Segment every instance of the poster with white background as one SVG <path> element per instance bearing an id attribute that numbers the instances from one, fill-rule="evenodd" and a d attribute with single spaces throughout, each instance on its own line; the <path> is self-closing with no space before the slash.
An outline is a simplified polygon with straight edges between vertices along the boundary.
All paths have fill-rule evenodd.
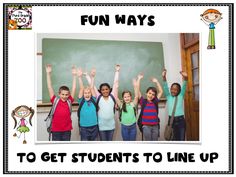
<path id="1" fill-rule="evenodd" d="M 101 3 L 69 1 L 43 1 L 39 2 L 27 1 L 18 3 L 10 1 L 1 4 L 3 11 L 2 19 L 3 29 L 3 64 L 1 68 L 3 72 L 2 103 L 3 118 L 1 122 L 3 133 L 1 144 L 3 149 L 2 159 L 2 170 L 3 174 L 130 174 L 232 174 L 234 169 L 233 162 L 234 127 L 233 122 L 233 51 L 234 1 L 223 2 L 219 1 L 199 1 L 192 3 L 185 1 L 172 2 L 168 1 L 160 3 L 154 1 L 132 2 L 121 1 L 116 3 L 105 1 Z M 49 141 L 44 121 L 51 107 L 51 103 L 44 98 L 48 96 L 46 86 L 46 78 L 44 61 L 49 51 L 50 57 L 63 55 L 62 51 L 72 51 L 74 46 L 55 49 L 50 45 L 45 48 L 45 39 L 59 40 L 55 45 L 61 46 L 60 42 L 98 41 L 97 46 L 104 43 L 113 41 L 115 46 L 121 43 L 148 45 L 161 44 L 162 57 L 156 62 L 162 66 L 157 69 L 157 77 L 161 77 L 163 68 L 167 69 L 168 84 L 175 82 L 184 84 L 179 71 L 189 68 L 188 77 L 191 87 L 187 86 L 187 98 L 183 101 L 187 128 L 184 141 L 166 141 L 164 137 L 165 126 L 168 121 L 168 110 L 166 97 L 161 98 L 159 104 L 160 130 L 158 141 L 142 141 L 140 132 L 138 132 L 136 141 L 123 141 L 119 119 L 117 118 L 113 141 L 81 141 L 77 118 L 78 103 L 76 99 L 72 109 L 72 122 L 71 141 L 59 142 Z M 115 49 L 109 47 L 107 51 L 101 51 L 103 57 L 111 56 L 105 63 L 99 59 L 94 65 L 98 68 L 104 65 L 104 72 L 101 68 L 97 72 L 98 78 L 113 78 L 114 73 L 106 72 L 106 68 L 115 68 L 109 64 L 118 57 L 122 56 L 125 60 L 120 60 L 121 67 L 120 78 L 124 80 L 134 73 L 142 72 L 138 67 L 144 68 L 144 80 L 151 70 L 145 65 L 151 63 L 134 60 L 132 58 L 144 57 L 152 57 L 156 55 L 145 52 L 146 48 L 137 52 L 129 53 L 130 49 L 126 48 L 114 55 Z M 95 49 L 84 49 L 85 53 L 81 54 L 82 48 L 70 55 L 65 54 L 65 59 L 52 60 L 55 71 L 54 79 L 66 73 L 65 82 L 71 83 L 70 77 L 72 64 L 85 66 L 86 61 L 82 64 L 73 62 L 77 56 L 87 57 L 88 62 L 98 55 Z M 198 62 L 197 67 L 188 68 L 189 63 L 186 57 L 196 56 L 188 53 L 195 49 L 190 49 L 193 45 L 197 46 L 197 54 Z M 19 112 L 17 108 L 22 105 L 26 106 L 29 113 L 27 117 L 21 116 L 25 111 Z M 186 36 L 198 36 L 188 44 L 184 44 L 187 40 Z M 194 94 L 194 102 L 189 98 Z M 206 17 L 208 13 L 214 15 Z M 96 83 L 97 88 L 101 83 Z M 57 70 L 57 66 L 63 69 Z M 215 22 L 213 18 L 218 18 Z M 92 69 L 89 65 L 87 69 Z M 145 84 L 145 89 L 149 86 Z"/>

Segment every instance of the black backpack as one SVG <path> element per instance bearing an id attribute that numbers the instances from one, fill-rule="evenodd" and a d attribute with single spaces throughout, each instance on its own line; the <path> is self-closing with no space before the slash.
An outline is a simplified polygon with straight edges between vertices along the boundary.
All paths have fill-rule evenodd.
<path id="1" fill-rule="evenodd" d="M 142 117 L 144 109 L 146 106 L 148 101 L 146 100 L 148 99 L 143 99 L 143 103 L 142 104 L 141 109 L 137 123 L 140 131 L 142 134 L 143 130 L 142 128 L 143 126 L 142 121 Z M 158 111 L 158 102 L 156 100 L 155 98 L 153 102 L 156 108 L 156 111 Z"/>
<path id="2" fill-rule="evenodd" d="M 77 111 L 78 121 L 78 126 L 80 126 L 80 114 L 82 107 L 83 106 L 85 102 L 85 98 L 83 96 L 81 103 L 80 103 Z M 98 111 L 98 104 L 94 101 L 95 100 L 91 97 L 89 101 L 92 102 L 92 105 L 93 103 L 96 109 L 96 114 Z"/>

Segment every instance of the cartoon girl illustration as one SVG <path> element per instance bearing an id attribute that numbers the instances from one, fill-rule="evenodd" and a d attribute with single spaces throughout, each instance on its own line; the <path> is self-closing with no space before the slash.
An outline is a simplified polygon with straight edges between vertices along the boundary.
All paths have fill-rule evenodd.
<path id="1" fill-rule="evenodd" d="M 25 139 L 25 133 L 30 131 L 29 127 L 26 126 L 28 122 L 26 119 L 27 116 L 29 116 L 29 122 L 32 127 L 32 123 L 31 121 L 34 114 L 34 109 L 27 107 L 29 106 L 22 105 L 17 107 L 13 110 L 11 115 L 15 122 L 14 129 L 15 129 L 17 125 L 17 121 L 16 118 L 20 118 L 19 123 L 18 121 L 18 126 L 16 130 L 16 131 L 20 132 L 19 136 L 17 136 L 17 133 L 14 133 L 13 136 L 16 137 L 20 138 L 21 134 L 24 133 L 24 137 L 23 144 L 25 144 L 28 142 Z"/>
<path id="2" fill-rule="evenodd" d="M 208 45 L 207 49 L 215 49 L 215 31 L 214 33 L 215 26 L 222 18 L 222 12 L 221 14 L 218 10 L 214 9 L 209 9 L 204 12 L 204 13 L 199 16 L 203 17 L 201 19 L 205 24 L 209 26 L 209 32 Z"/>

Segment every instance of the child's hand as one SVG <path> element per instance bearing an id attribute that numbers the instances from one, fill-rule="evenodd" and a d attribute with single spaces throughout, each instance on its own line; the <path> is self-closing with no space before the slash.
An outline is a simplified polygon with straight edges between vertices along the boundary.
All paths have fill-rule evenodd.
<path id="1" fill-rule="evenodd" d="M 73 65 L 72 68 L 72 75 L 75 76 L 77 75 L 77 71 L 76 66 Z"/>
<path id="2" fill-rule="evenodd" d="M 46 71 L 46 73 L 51 73 L 52 71 L 52 65 L 51 64 L 47 64 L 45 67 Z"/>
<path id="3" fill-rule="evenodd" d="M 117 64 L 115 67 L 115 71 L 119 72 L 120 70 L 120 65 Z"/>
<path id="4" fill-rule="evenodd" d="M 166 77 L 167 70 L 165 69 L 163 69 L 162 73 L 162 77 Z"/>
<path id="5" fill-rule="evenodd" d="M 144 77 L 143 73 L 140 73 L 138 76 L 138 78 L 139 80 L 143 78 Z"/>
<path id="6" fill-rule="evenodd" d="M 83 73 L 82 68 L 78 68 L 77 71 L 77 75 L 78 77 L 82 77 Z"/>
<path id="7" fill-rule="evenodd" d="M 158 80 L 156 78 L 152 77 L 149 79 L 154 83 L 158 83 Z"/>
<path id="8" fill-rule="evenodd" d="M 184 79 L 185 80 L 189 79 L 188 78 L 188 76 L 186 72 L 182 71 L 180 71 L 180 73 Z"/>
<path id="9" fill-rule="evenodd" d="M 90 76 L 93 77 L 95 77 L 96 73 L 96 69 L 94 68 L 93 67 L 90 73 Z"/>

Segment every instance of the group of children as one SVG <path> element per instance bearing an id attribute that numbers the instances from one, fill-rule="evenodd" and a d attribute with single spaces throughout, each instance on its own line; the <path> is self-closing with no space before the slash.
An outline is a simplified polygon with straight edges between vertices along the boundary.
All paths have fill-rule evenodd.
<path id="1" fill-rule="evenodd" d="M 158 116 L 158 104 L 163 92 L 162 87 L 156 78 L 151 78 L 151 80 L 157 87 L 150 87 L 147 89 L 145 99 L 140 92 L 140 83 L 144 76 L 140 74 L 133 80 L 134 96 L 132 99 L 131 91 L 127 90 L 122 92 L 122 99 L 118 98 L 119 79 L 120 65 L 115 65 L 115 75 L 112 89 L 108 83 L 102 83 L 98 90 L 94 84 L 96 72 L 95 68 L 91 70 L 90 74 L 85 72 L 84 74 L 81 68 L 72 67 L 72 73 L 73 79 L 71 93 L 67 86 L 60 86 L 58 96 L 55 95 L 52 85 L 51 79 L 52 65 L 46 65 L 47 83 L 51 103 L 54 104 L 55 98 L 60 97 L 53 116 L 51 129 L 52 135 L 52 141 L 70 141 L 72 128 L 71 111 L 71 105 L 74 101 L 74 97 L 76 89 L 76 77 L 78 77 L 79 86 L 78 101 L 79 105 L 77 113 L 80 136 L 82 141 L 94 141 L 99 139 L 101 141 L 112 141 L 115 128 L 115 111 L 119 110 L 120 114 L 119 117 L 121 125 L 121 134 L 124 141 L 135 141 L 137 133 L 137 115 L 136 117 L 138 105 L 140 103 L 141 109 L 139 116 L 141 127 L 141 131 L 145 141 L 157 141 L 160 134 L 160 120 Z M 170 92 L 166 81 L 166 70 L 164 70 L 162 74 L 164 85 L 164 93 L 167 99 L 169 119 L 171 116 L 175 98 L 178 97 L 178 100 L 174 117 L 173 128 L 174 132 L 174 136 L 173 140 L 178 141 L 185 141 L 185 130 L 186 128 L 183 109 L 183 101 L 186 88 L 187 74 L 184 72 L 180 72 L 184 80 L 182 88 L 178 83 L 171 84 Z M 84 76 L 85 76 L 90 86 L 84 86 L 82 78 Z"/>

